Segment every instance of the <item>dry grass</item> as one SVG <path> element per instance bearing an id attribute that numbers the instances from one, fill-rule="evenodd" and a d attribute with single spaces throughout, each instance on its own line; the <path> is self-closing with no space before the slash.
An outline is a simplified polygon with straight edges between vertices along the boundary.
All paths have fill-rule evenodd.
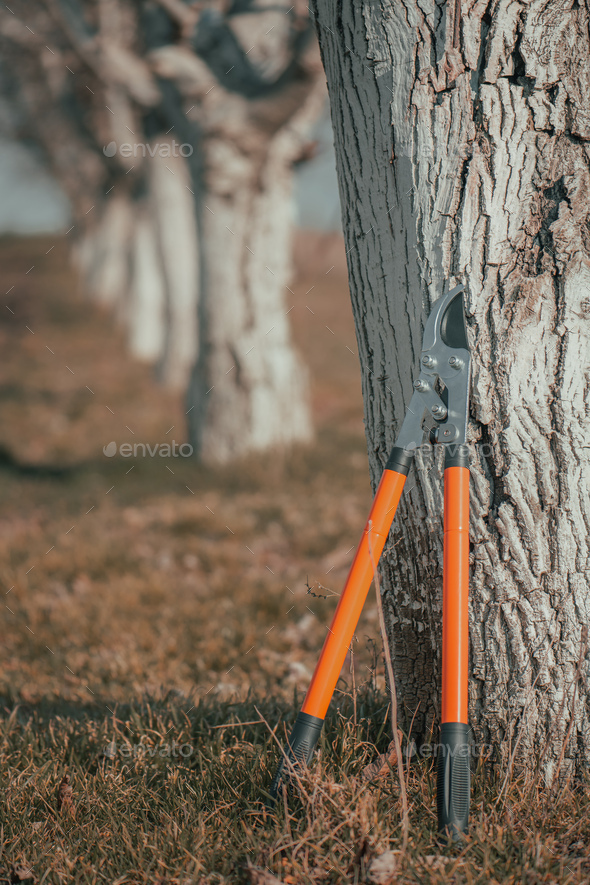
<path id="1" fill-rule="evenodd" d="M 114 715 L 104 715 L 94 706 L 42 704 L 14 709 L 3 725 L 1 760 L 3 782 L 7 785 L 3 809 L 4 864 L 32 869 L 32 875 L 47 882 L 247 882 L 247 864 L 272 873 L 286 883 L 365 881 L 375 858 L 393 849 L 395 865 L 391 882 L 575 883 L 588 882 L 588 793 L 579 786 L 567 789 L 551 804 L 541 790 L 525 799 L 524 784 L 513 783 L 506 806 L 494 808 L 498 779 L 480 766 L 475 776 L 471 838 L 461 849 L 440 849 L 433 843 L 435 776 L 430 761 L 411 766 L 408 779 L 410 837 L 407 853 L 401 856 L 400 800 L 394 774 L 375 785 L 364 783 L 360 774 L 384 740 L 387 709 L 378 696 L 367 690 L 357 699 L 357 724 L 353 724 L 351 701 L 331 713 L 322 741 L 319 760 L 303 782 L 304 793 L 270 815 L 261 802 L 277 762 L 277 747 L 264 722 L 292 722 L 291 707 L 261 697 L 237 703 L 203 700 L 187 714 L 188 698 L 170 697 L 114 707 Z M 59 809 L 59 791 L 67 771 L 72 791 Z M 176 742 L 176 756 L 166 755 L 172 734 Z"/>
<path id="2" fill-rule="evenodd" d="M 298 278 L 293 316 L 297 339 L 312 370 L 318 437 L 315 447 L 211 471 L 181 459 L 105 459 L 101 447 L 110 442 L 184 440 L 182 402 L 157 389 L 148 370 L 131 362 L 109 319 L 83 301 L 64 265 L 64 244 L 39 241 L 0 244 L 6 307 L 0 329 L 0 391 L 4 420 L 0 432 L 2 493 L 0 581 L 6 599 L 2 617 L 2 694 L 0 876 L 9 881 L 113 883 L 263 882 L 265 872 L 289 883 L 378 881 L 376 856 L 386 853 L 381 881 L 420 882 L 589 883 L 589 784 L 577 783 L 550 797 L 539 787 L 513 779 L 505 797 L 496 802 L 504 773 L 481 763 L 474 777 L 472 834 L 462 849 L 435 847 L 435 777 L 430 759 L 408 766 L 409 843 L 402 857 L 399 790 L 394 772 L 370 785 L 361 777 L 365 766 L 386 750 L 391 738 L 382 664 L 373 653 L 379 629 L 373 600 L 363 615 L 354 654 L 357 692 L 352 702 L 350 677 L 344 678 L 323 734 L 319 759 L 303 782 L 305 792 L 270 816 L 262 803 L 278 759 L 278 747 L 294 719 L 335 603 L 321 597 L 340 590 L 370 500 L 357 364 L 347 347 L 356 351 L 338 244 L 332 242 L 336 267 L 325 274 L 326 243 Z M 310 256 L 310 239 L 300 242 L 300 254 Z"/>

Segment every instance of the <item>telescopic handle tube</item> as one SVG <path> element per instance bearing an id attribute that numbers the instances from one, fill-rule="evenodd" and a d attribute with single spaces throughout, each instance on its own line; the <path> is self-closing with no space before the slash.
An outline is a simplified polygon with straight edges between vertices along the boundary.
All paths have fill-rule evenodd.
<path id="1" fill-rule="evenodd" d="M 284 767 L 287 760 L 293 765 L 308 764 L 320 735 L 323 721 L 335 689 L 348 650 L 374 576 L 374 568 L 379 560 L 400 500 L 412 460 L 412 455 L 402 449 L 394 447 L 382 476 L 357 550 L 303 704 L 270 790 L 271 796 L 276 798 L 283 776 Z"/>
<path id="2" fill-rule="evenodd" d="M 470 783 L 468 707 L 468 598 L 469 576 L 469 484 L 468 451 L 466 446 L 458 446 L 456 451 L 446 449 L 444 484 L 444 554 L 443 603 L 442 690 L 441 738 L 439 748 L 437 783 L 438 830 L 456 840 L 467 831 L 470 799 Z"/>

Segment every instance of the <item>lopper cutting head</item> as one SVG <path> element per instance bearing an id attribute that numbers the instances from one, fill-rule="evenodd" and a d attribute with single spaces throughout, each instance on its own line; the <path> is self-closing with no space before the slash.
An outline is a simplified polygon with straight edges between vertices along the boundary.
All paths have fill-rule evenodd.
<path id="1" fill-rule="evenodd" d="M 414 392 L 395 445 L 409 452 L 423 444 L 425 430 L 425 421 L 428 417 L 430 441 L 444 445 L 461 445 L 466 443 L 470 374 L 470 357 L 464 319 L 463 294 L 464 286 L 458 285 L 436 302 L 427 320 L 424 332 L 419 376 L 414 382 Z"/>

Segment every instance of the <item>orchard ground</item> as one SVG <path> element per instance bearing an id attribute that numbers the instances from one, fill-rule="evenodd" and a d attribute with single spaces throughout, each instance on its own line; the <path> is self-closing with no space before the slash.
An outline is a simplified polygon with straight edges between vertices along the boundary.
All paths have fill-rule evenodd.
<path id="1" fill-rule="evenodd" d="M 67 246 L 63 239 L 3 240 L 0 244 L 2 289 L 0 391 L 3 419 L 0 429 L 0 579 L 3 597 L 0 881 L 107 883 L 271 882 L 355 882 L 590 883 L 590 783 L 568 783 L 550 794 L 536 779 L 504 779 L 505 772 L 480 761 L 474 774 L 471 839 L 457 849 L 441 849 L 435 842 L 435 769 L 429 754 L 407 763 L 410 833 L 407 852 L 401 852 L 400 799 L 396 772 L 369 782 L 361 775 L 391 741 L 376 606 L 370 597 L 327 722 L 318 759 L 303 782 L 303 792 L 270 814 L 263 803 L 283 742 L 301 702 L 371 502 L 358 365 L 341 238 L 308 234 L 297 237 L 297 275 L 288 300 L 295 338 L 310 369 L 317 437 L 314 445 L 209 470 L 172 453 L 185 442 L 185 403 L 157 386 L 151 370 L 132 361 L 112 318 L 84 299 L 66 262 Z"/>

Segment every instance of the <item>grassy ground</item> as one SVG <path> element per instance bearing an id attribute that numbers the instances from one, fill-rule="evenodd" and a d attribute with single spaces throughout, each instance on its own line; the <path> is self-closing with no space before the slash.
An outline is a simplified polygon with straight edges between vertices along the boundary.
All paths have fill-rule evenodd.
<path id="1" fill-rule="evenodd" d="M 133 883 L 252 882 L 272 885 L 271 874 L 284 882 L 590 882 L 589 785 L 573 783 L 551 797 L 535 782 L 512 781 L 502 790 L 503 773 L 482 764 L 475 774 L 471 841 L 458 850 L 436 848 L 434 778 L 430 759 L 407 766 L 411 841 L 402 855 L 399 793 L 394 772 L 368 784 L 362 773 L 391 738 L 374 603 L 367 606 L 323 736 L 318 762 L 304 780 L 302 794 L 270 816 L 262 803 L 279 756 L 278 745 L 291 725 L 316 660 L 370 500 L 354 334 L 343 273 L 341 244 L 307 239 L 299 242 L 300 268 L 292 300 L 295 337 L 312 371 L 312 391 L 318 434 L 315 446 L 272 458 L 254 458 L 226 469 L 206 470 L 183 458 L 106 458 L 101 450 L 110 442 L 184 442 L 184 404 L 157 387 L 149 370 L 130 361 L 111 319 L 83 300 L 66 268 L 64 243 L 41 240 L 0 243 L 0 271 L 6 297 L 0 324 L 2 425 L 0 429 L 0 585 L 3 589 L 0 766 L 2 779 L 0 881 Z"/>

